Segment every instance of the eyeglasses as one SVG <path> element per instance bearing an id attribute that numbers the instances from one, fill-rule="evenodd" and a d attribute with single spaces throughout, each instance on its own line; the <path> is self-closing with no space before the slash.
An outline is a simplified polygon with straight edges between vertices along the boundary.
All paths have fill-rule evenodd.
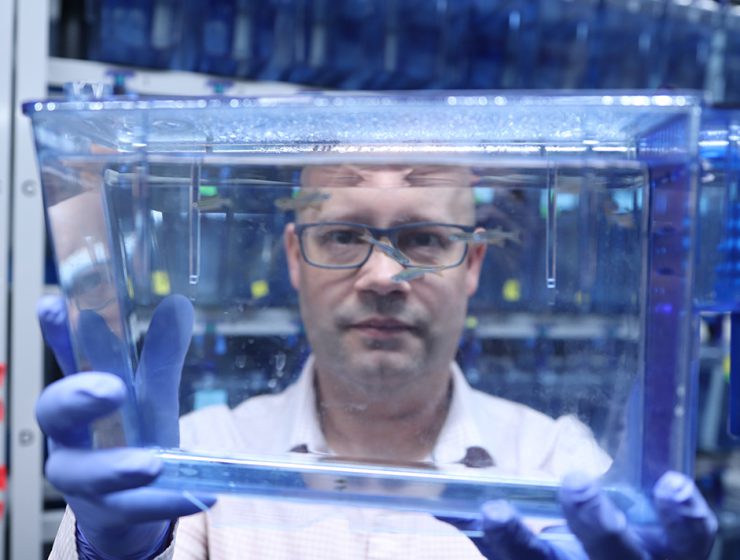
<path id="1" fill-rule="evenodd" d="M 350 222 L 322 222 L 297 224 L 295 228 L 303 258 L 310 265 L 323 268 L 338 269 L 360 268 L 366 263 L 375 247 L 405 267 L 451 268 L 460 265 L 467 255 L 468 245 L 462 238 L 475 230 L 475 226 L 429 222 L 410 223 L 388 228 L 378 228 Z M 383 243 L 382 239 L 389 239 L 390 245 Z"/>
<path id="2" fill-rule="evenodd" d="M 74 303 L 78 310 L 82 311 L 84 310 L 99 311 L 115 302 L 116 293 L 110 277 L 110 272 L 107 268 L 108 264 L 98 263 L 88 269 L 77 274 L 72 283 L 66 289 L 67 295 Z"/>

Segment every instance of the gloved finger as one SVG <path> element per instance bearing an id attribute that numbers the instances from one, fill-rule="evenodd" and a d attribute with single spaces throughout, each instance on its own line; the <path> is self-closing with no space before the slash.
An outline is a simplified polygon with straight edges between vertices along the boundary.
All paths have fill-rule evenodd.
<path id="1" fill-rule="evenodd" d="M 656 483 L 653 494 L 656 509 L 665 533 L 665 539 L 670 558 L 678 560 L 693 560 L 707 557 L 713 543 L 718 527 L 717 519 L 691 479 L 677 472 L 667 472 Z"/>
<path id="2" fill-rule="evenodd" d="M 131 378 L 129 349 L 126 345 L 126 341 L 116 335 L 102 316 L 93 310 L 84 310 L 80 312 L 75 332 L 81 353 L 89 362 L 91 368 L 98 371 L 113 373 L 125 380 Z"/>
<path id="3" fill-rule="evenodd" d="M 564 515 L 571 530 L 581 543 L 590 560 L 650 560 L 650 555 L 643 547 L 639 538 L 628 525 L 625 515 L 603 494 L 594 480 L 582 474 L 575 473 L 564 478 L 560 490 L 560 499 Z"/>
<path id="4" fill-rule="evenodd" d="M 46 465 L 46 476 L 55 488 L 67 496 L 78 495 L 92 497 L 108 493 L 140 487 L 152 482 L 161 472 L 162 462 L 152 451 L 134 448 L 119 448 L 100 450 L 93 450 L 69 448 L 59 448 L 49 456 Z"/>
<path id="5" fill-rule="evenodd" d="M 481 536 L 482 530 L 482 523 L 480 515 L 458 515 L 454 516 L 442 515 L 435 515 L 438 520 L 451 525 L 459 531 L 467 536 L 485 557 L 487 546 L 485 545 Z"/>
<path id="6" fill-rule="evenodd" d="M 106 416 L 117 409 L 125 398 L 125 387 L 120 379 L 109 373 L 88 372 L 76 374 L 52 383 L 43 391 L 36 404 L 36 417 L 43 432 L 55 442 L 65 446 L 80 447 L 89 447 L 91 443 L 89 426 L 94 420 Z"/>
<path id="7" fill-rule="evenodd" d="M 461 532 L 468 535 L 478 535 L 481 533 L 482 529 L 481 517 L 479 515 L 463 516 L 457 516 L 435 515 L 436 518 L 441 521 L 451 525 Z"/>
<path id="8" fill-rule="evenodd" d="M 79 558 L 154 558 L 174 531 L 174 520 L 167 520 L 129 525 L 129 530 L 122 533 L 120 528 L 100 528 L 97 524 L 90 525 L 77 519 L 77 550 Z M 111 539 L 111 533 L 115 536 Z"/>
<path id="9" fill-rule="evenodd" d="M 165 447 L 176 447 L 179 443 L 179 389 L 181 373 L 192 335 L 194 316 L 193 307 L 188 299 L 180 295 L 173 295 L 167 297 L 157 306 L 148 329 L 141 356 L 135 384 L 137 403 L 142 430 L 141 436 L 144 445 L 157 445 Z"/>
<path id="10" fill-rule="evenodd" d="M 43 337 L 53 353 L 64 375 L 70 375 L 78 370 L 70 337 L 69 326 L 66 305 L 63 298 L 59 296 L 48 295 L 41 298 L 37 305 L 37 314 Z"/>
<path id="11" fill-rule="evenodd" d="M 171 520 L 203 511 L 203 507 L 210 508 L 216 503 L 216 497 L 209 494 L 198 493 L 188 494 L 182 491 L 145 487 L 103 495 L 94 500 L 73 496 L 67 500 L 86 534 L 88 534 L 85 521 L 94 519 L 95 530 L 99 531 L 108 528 L 119 528 L 127 525 L 166 520 Z"/>
<path id="12" fill-rule="evenodd" d="M 516 510 L 506 501 L 497 500 L 484 503 L 481 509 L 482 516 L 483 540 L 483 551 L 487 558 L 498 560 L 569 560 L 569 558 L 545 541 L 539 539 L 530 529 L 525 526 Z"/>

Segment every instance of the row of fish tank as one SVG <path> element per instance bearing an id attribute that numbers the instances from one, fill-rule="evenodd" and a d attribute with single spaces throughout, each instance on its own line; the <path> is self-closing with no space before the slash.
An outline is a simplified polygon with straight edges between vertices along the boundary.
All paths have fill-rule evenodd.
<path id="1" fill-rule="evenodd" d="M 738 298 L 740 112 L 710 107 L 695 93 L 428 92 L 357 94 L 322 93 L 256 98 L 79 98 L 28 102 L 23 108 L 33 121 L 48 224 L 80 369 L 109 370 L 124 379 L 130 393 L 119 422 L 102 424 L 99 440 L 149 445 L 140 390 L 142 347 L 154 317 L 186 302 L 194 311 L 177 329 L 194 329 L 180 382 L 161 401 L 177 400 L 183 443 L 158 448 L 167 468 L 157 484 L 186 491 L 202 490 L 279 500 L 366 505 L 447 515 L 473 515 L 485 499 L 506 498 L 530 516 L 558 518 L 557 483 L 568 468 L 589 468 L 634 523 L 654 523 L 649 488 L 666 469 L 691 472 L 696 445 L 698 314 L 734 312 Z M 306 386 L 307 375 L 324 376 L 349 347 L 369 360 L 410 356 L 418 338 L 444 332 L 438 342 L 461 369 L 454 386 L 476 396 L 473 417 L 511 406 L 575 427 L 588 454 L 570 453 L 571 463 L 494 464 L 480 469 L 399 454 L 400 463 L 367 451 L 353 454 L 276 449 L 247 436 L 242 446 L 218 450 L 187 432 L 210 414 L 259 414 L 266 427 L 291 421 L 293 410 L 277 406 Z M 372 309 L 384 317 L 413 317 L 422 327 L 381 332 L 341 328 L 355 312 Z M 498 425 L 486 422 L 478 428 L 495 458 Z M 341 406 L 363 411 L 360 397 Z"/>
<path id="2" fill-rule="evenodd" d="M 281 80 L 319 87 L 349 89 L 472 88 L 710 88 L 718 98 L 733 99 L 738 83 L 740 13 L 738 7 L 709 0 L 689 2 L 674 0 L 551 0 L 531 1 L 457 0 L 453 2 L 362 0 L 221 0 L 210 2 L 87 0 L 83 3 L 52 0 L 51 55 L 102 61 L 136 67 L 179 69 L 242 79 Z M 223 80 L 217 87 L 229 87 Z"/>

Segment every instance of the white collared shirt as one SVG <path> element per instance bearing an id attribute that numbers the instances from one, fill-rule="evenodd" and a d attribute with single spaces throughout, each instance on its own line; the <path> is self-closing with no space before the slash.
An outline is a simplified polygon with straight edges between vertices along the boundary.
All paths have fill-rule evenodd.
<path id="1" fill-rule="evenodd" d="M 596 474 L 603 473 L 611 462 L 608 456 L 596 443 L 590 430 L 572 415 L 563 416 L 555 420 L 529 407 L 472 389 L 457 364 L 451 365 L 453 384 L 449 412 L 429 460 L 438 465 L 453 465 L 461 462 L 471 447 L 485 450 L 492 459 L 496 470 L 501 474 L 523 477 L 530 476 L 558 481 L 566 472 L 577 469 Z M 287 452 L 302 449 L 310 453 L 329 454 L 330 450 L 322 433 L 316 408 L 313 357 L 309 357 L 297 381 L 279 394 L 258 396 L 247 400 L 232 410 L 225 406 L 213 406 L 188 414 L 181 419 L 181 446 L 188 450 L 217 453 L 225 450 L 283 456 Z"/>
<path id="2" fill-rule="evenodd" d="M 209 512 L 180 519 L 173 544 L 160 558 L 209 560 L 256 559 L 282 560 L 408 559 L 439 560 L 482 558 L 479 551 L 465 535 L 428 514 L 227 496 L 222 496 Z M 452 394 L 448 415 L 429 460 L 445 468 L 468 469 L 463 463 L 472 448 L 485 466 L 483 472 L 557 482 L 568 471 L 581 470 L 597 476 L 609 467 L 611 460 L 597 444 L 588 428 L 571 415 L 553 419 L 526 406 L 489 395 L 471 388 L 458 366 L 452 363 Z M 331 453 L 321 430 L 316 407 L 313 360 L 310 356 L 296 382 L 281 393 L 251 398 L 233 409 L 220 405 L 197 410 L 181 418 L 181 447 L 196 452 L 218 454 L 242 453 L 286 456 L 287 452 L 298 450 L 319 455 Z M 60 541 L 69 541 L 69 514 L 55 544 L 55 552 L 50 558 L 76 558 L 61 552 L 71 548 Z"/>

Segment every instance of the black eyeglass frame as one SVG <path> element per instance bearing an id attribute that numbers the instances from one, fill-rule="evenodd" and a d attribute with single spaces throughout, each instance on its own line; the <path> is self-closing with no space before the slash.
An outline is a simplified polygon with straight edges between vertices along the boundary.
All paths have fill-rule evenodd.
<path id="1" fill-rule="evenodd" d="M 418 222 L 402 224 L 388 228 L 380 228 L 361 223 L 337 221 L 329 221 L 327 222 L 299 223 L 295 224 L 295 232 L 298 237 L 301 254 L 305 262 L 312 266 L 319 268 L 340 270 L 359 269 L 368 261 L 374 248 L 372 244 L 368 242 L 368 250 L 364 259 L 357 264 L 349 265 L 329 265 L 317 264 L 308 258 L 304 247 L 303 232 L 311 227 L 322 226 L 342 226 L 357 227 L 365 229 L 371 234 L 373 238 L 379 241 L 383 238 L 387 238 L 395 249 L 400 250 L 397 245 L 399 231 L 420 227 L 427 227 L 440 226 L 457 228 L 466 233 L 472 233 L 476 230 L 477 226 L 437 222 Z M 430 266 L 418 265 L 406 265 L 399 263 L 405 268 L 413 267 L 435 269 L 442 269 L 455 268 L 463 263 L 468 253 L 468 245 L 466 241 L 464 250 L 457 263 L 449 265 Z"/>

